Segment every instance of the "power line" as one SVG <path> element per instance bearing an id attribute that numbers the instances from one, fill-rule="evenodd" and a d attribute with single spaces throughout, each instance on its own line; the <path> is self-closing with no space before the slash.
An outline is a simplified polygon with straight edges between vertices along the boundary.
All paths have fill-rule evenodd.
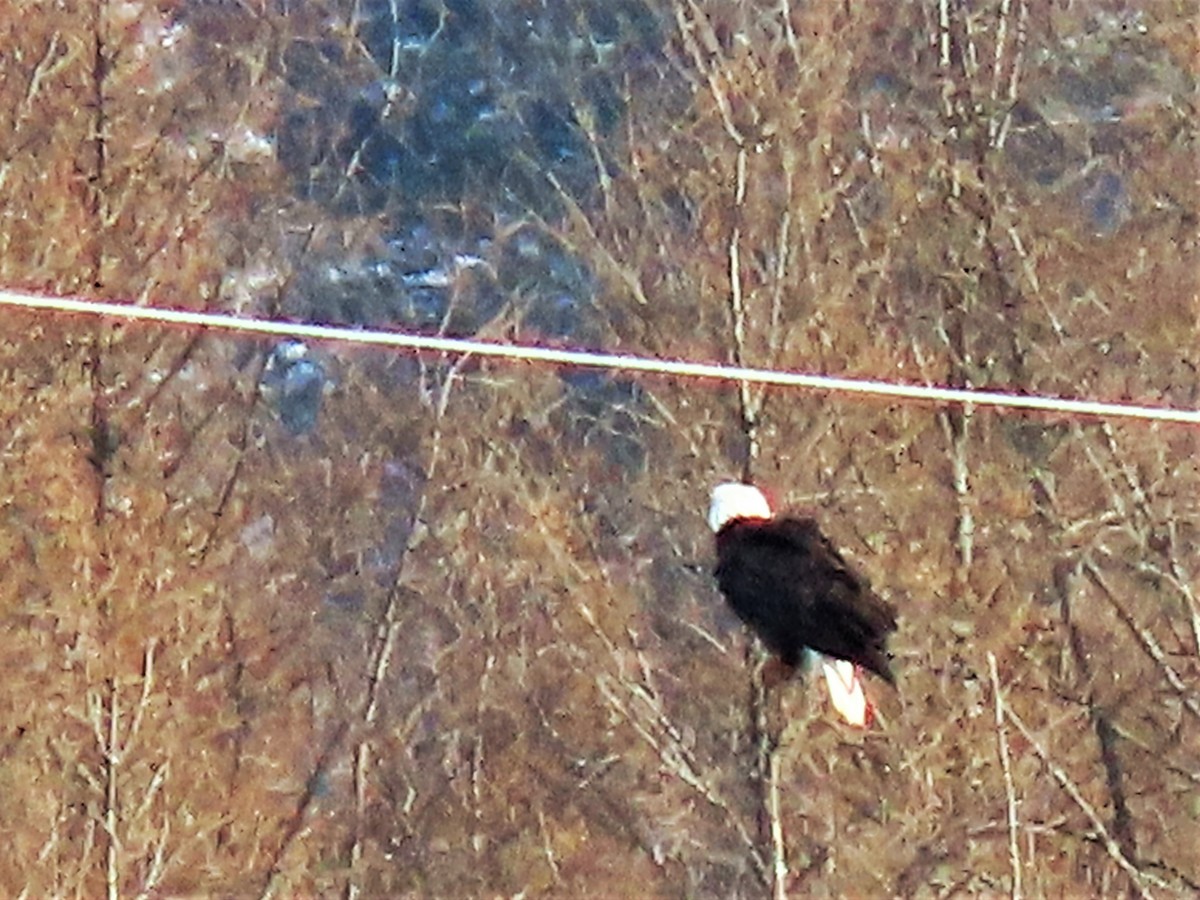
<path id="1" fill-rule="evenodd" d="M 801 388 L 816 391 L 1012 409 L 1035 410 L 1079 415 L 1161 421 L 1200 425 L 1200 410 L 944 387 L 842 377 L 591 351 L 553 348 L 480 340 L 307 324 L 242 317 L 219 313 L 199 312 L 0 290 L 0 305 L 122 319 L 188 326 L 229 332 L 390 347 L 414 351 L 429 351 L 664 375 Z"/>

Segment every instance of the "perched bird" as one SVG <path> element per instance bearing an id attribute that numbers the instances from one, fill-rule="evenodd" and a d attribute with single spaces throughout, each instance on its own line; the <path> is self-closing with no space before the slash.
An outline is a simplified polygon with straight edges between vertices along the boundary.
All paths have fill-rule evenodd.
<path id="1" fill-rule="evenodd" d="M 850 724 L 866 725 L 872 712 L 858 675 L 861 666 L 894 685 L 886 642 L 897 626 L 895 607 L 877 596 L 863 577 L 856 573 L 810 518 L 775 517 L 765 496 L 757 487 L 740 483 L 723 483 L 713 490 L 708 521 L 716 536 L 717 564 L 714 572 L 719 588 L 734 611 L 788 667 L 796 667 L 809 650 L 818 654 L 834 706 Z"/>

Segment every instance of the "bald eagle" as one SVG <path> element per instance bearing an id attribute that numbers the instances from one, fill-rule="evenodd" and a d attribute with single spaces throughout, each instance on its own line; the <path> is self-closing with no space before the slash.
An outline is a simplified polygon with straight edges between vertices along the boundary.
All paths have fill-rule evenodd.
<path id="1" fill-rule="evenodd" d="M 896 609 L 873 592 L 866 580 L 849 565 L 812 519 L 774 515 L 763 492 L 751 485 L 725 482 L 713 490 L 708 521 L 716 536 L 717 563 L 714 572 L 719 587 L 732 609 L 787 666 L 796 667 L 812 652 L 821 665 L 834 707 L 850 724 L 866 725 L 873 711 L 864 694 L 859 676 L 861 669 L 869 670 L 894 685 L 886 639 L 897 629 Z"/>

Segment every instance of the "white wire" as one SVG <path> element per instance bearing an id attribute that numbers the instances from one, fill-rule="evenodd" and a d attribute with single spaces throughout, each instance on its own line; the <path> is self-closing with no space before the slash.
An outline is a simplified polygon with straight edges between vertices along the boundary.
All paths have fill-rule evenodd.
<path id="1" fill-rule="evenodd" d="M 748 382 L 830 392 L 1013 409 L 1035 410 L 1091 416 L 1152 420 L 1200 425 L 1200 410 L 976 390 L 890 382 L 578 350 L 552 348 L 479 340 L 306 324 L 98 301 L 83 298 L 42 295 L 0 289 L 0 305 L 135 320 L 174 324 L 234 332 L 460 354 L 707 379 Z"/>

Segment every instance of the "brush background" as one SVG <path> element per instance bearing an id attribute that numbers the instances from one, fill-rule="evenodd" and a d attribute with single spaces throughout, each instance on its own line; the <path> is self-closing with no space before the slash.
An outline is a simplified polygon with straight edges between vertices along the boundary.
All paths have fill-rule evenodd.
<path id="1" fill-rule="evenodd" d="M 5 311 L 0 346 L 0 679 L 1 893 L 12 896 L 764 896 L 949 896 L 1017 893 L 1035 896 L 1193 895 L 1200 883 L 1200 713 L 1197 430 L 1176 426 L 937 408 L 755 389 L 761 423 L 755 473 L 782 506 L 804 507 L 900 610 L 896 695 L 873 685 L 881 721 L 869 732 L 838 725 L 815 684 L 783 686 L 768 703 L 789 877 L 771 887 L 768 818 L 751 713 L 746 640 L 707 575 L 712 546 L 703 516 L 712 484 L 740 473 L 746 452 L 735 386 L 316 346 L 299 360 L 263 341 Z M 0 283 L 189 307 L 726 361 L 734 357 L 730 272 L 739 272 L 747 364 L 1197 407 L 1196 9 L 1177 3 L 802 4 L 741 2 L 76 2 L 0 4 Z M 1009 723 L 1007 780 L 994 707 L 997 684 L 1044 754 Z M 1017 800 L 1017 856 L 1010 859 L 1007 803 Z"/>

